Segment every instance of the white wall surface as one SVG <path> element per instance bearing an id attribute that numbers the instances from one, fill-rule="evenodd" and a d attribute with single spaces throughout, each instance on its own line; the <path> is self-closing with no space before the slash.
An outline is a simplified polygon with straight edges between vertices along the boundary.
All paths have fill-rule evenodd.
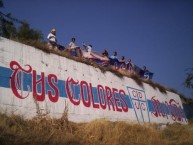
<path id="1" fill-rule="evenodd" d="M 187 121 L 179 95 L 168 91 L 167 94 L 162 93 L 157 89 L 155 89 L 144 83 L 142 87 L 138 85 L 135 81 L 130 78 L 124 77 L 125 78 L 120 78 L 109 72 L 103 73 L 97 68 L 53 54 L 46 53 L 38 49 L 0 37 L 0 108 L 1 112 L 20 114 L 27 118 L 31 118 L 37 115 L 37 106 L 39 106 L 41 112 L 53 117 L 61 117 L 66 107 L 68 111 L 69 120 L 76 122 L 87 122 L 99 118 L 103 118 L 115 121 L 129 121 L 143 123 L 145 122 L 168 123 L 178 122 L 186 125 Z M 36 94 L 41 95 L 43 91 L 45 94 L 45 98 L 35 101 L 34 97 L 35 88 L 41 88 L 43 81 L 45 84 L 45 88 Z M 32 73 L 36 72 L 39 77 L 43 72 L 44 76 L 37 86 L 33 84 L 33 78 L 40 79 Z M 54 103 L 53 99 L 49 99 L 48 91 L 51 91 L 52 98 L 57 98 Z M 72 78 L 77 84 L 69 82 Z M 102 94 L 97 92 L 97 88 L 101 90 Z M 50 84 L 47 83 L 49 76 L 50 78 Z M 102 103 L 98 101 L 101 97 Z M 55 94 L 58 90 L 58 95 Z M 82 94 L 80 85 L 82 87 Z M 70 94 L 72 97 L 70 100 Z M 78 102 L 77 104 L 72 102 Z"/>

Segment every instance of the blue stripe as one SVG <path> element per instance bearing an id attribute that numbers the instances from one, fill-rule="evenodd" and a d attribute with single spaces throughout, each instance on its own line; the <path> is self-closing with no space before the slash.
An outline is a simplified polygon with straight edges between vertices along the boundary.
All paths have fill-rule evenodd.
<path id="1" fill-rule="evenodd" d="M 147 100 L 148 107 L 150 112 L 154 112 L 154 108 L 151 100 Z"/>
<path id="2" fill-rule="evenodd" d="M 10 79 L 13 72 L 11 69 L 3 67 L 0 66 L 0 87 L 9 88 L 10 88 Z M 159 103 L 157 112 L 169 115 L 171 114 L 171 110 L 174 114 L 177 108 L 169 106 L 163 103 Z M 65 81 L 63 80 L 57 80 L 59 81 L 56 83 L 51 82 L 59 89 L 59 96 L 62 97 L 67 98 Z M 28 91 L 27 85 L 28 86 L 32 89 L 32 74 L 29 74 L 23 73 L 23 89 L 24 91 Z M 74 99 L 79 99 L 80 95 L 80 85 L 73 85 L 70 87 L 72 87 L 74 95 Z M 98 93 L 97 92 L 97 88 L 93 86 L 92 90 L 94 98 L 94 102 L 97 103 L 99 103 Z M 151 100 L 147 100 L 147 104 L 149 109 L 149 114 L 150 112 L 154 112 L 156 111 L 153 104 Z M 51 89 L 53 96 L 55 92 L 54 91 L 48 84 L 47 77 L 46 77 L 43 79 L 47 81 L 45 82 L 46 92 L 47 95 L 49 89 L 50 91 Z M 133 108 L 132 103 L 129 96 L 128 95 L 124 97 L 124 98 L 128 106 L 128 108 Z M 120 98 L 120 97 L 116 92 L 116 98 L 120 100 L 120 102 L 117 102 L 118 106 L 121 106 L 121 104 L 124 104 Z M 41 83 L 37 85 L 38 94 L 39 93 L 41 93 Z M 88 97 L 86 91 L 84 86 L 84 88 L 85 100 L 88 100 Z M 41 78 L 41 76 L 39 75 L 37 75 L 37 80 Z M 181 110 L 183 113 L 183 117 L 185 117 L 184 111 L 182 110 Z M 104 100 L 102 96 L 102 101 L 104 104 Z M 31 89 L 30 91 L 32 91 Z"/>
<path id="3" fill-rule="evenodd" d="M 60 92 L 59 96 L 62 97 L 67 98 L 67 95 L 65 89 L 66 91 L 66 85 L 65 84 L 66 82 L 62 80 L 58 80 L 58 84 L 59 94 Z"/>
<path id="4" fill-rule="evenodd" d="M 10 88 L 10 79 L 12 72 L 10 69 L 4 67 L 0 67 L 0 87 L 9 88 Z"/>

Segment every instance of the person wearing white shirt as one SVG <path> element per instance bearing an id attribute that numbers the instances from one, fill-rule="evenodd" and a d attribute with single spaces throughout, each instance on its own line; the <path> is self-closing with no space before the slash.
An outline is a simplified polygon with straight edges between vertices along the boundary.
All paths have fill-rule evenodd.
<path id="1" fill-rule="evenodd" d="M 71 55 L 76 56 L 82 56 L 82 52 L 79 46 L 76 46 L 75 41 L 77 40 L 73 37 L 71 40 L 71 41 L 68 46 L 69 51 L 70 49 Z"/>
<path id="2" fill-rule="evenodd" d="M 69 44 L 69 49 L 74 49 L 78 47 L 78 45 L 77 47 L 75 43 L 76 39 L 74 38 L 72 38 L 70 43 Z"/>
<path id="3" fill-rule="evenodd" d="M 91 44 L 87 45 L 83 43 L 84 50 L 87 52 L 92 52 L 92 45 Z"/>
<path id="4" fill-rule="evenodd" d="M 47 37 L 48 41 L 49 48 L 52 49 L 57 49 L 57 44 L 56 33 L 56 29 L 52 29 L 50 33 L 49 33 Z"/>

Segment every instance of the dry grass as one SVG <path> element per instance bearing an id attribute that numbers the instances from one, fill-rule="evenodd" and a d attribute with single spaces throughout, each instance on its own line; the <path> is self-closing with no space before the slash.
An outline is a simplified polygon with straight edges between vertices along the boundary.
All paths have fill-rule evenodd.
<path id="1" fill-rule="evenodd" d="M 158 125 L 145 125 L 131 124 L 124 122 L 112 122 L 104 120 L 96 120 L 89 123 L 80 124 L 71 122 L 67 122 L 61 118 L 59 119 L 52 119 L 48 117 L 40 119 L 35 118 L 30 120 L 24 120 L 21 116 L 17 116 L 13 115 L 9 117 L 4 114 L 0 114 L 0 144 L 3 145 L 156 145 L 193 145 L 193 124 L 186 125 L 174 124 L 170 126 L 163 130 L 158 129 Z"/>
<path id="2" fill-rule="evenodd" d="M 133 79 L 139 86 L 143 87 L 143 84 L 144 80 L 143 80 L 137 75 L 133 74 L 132 73 L 129 77 Z"/>
<path id="3" fill-rule="evenodd" d="M 18 116 L 14 116 L 8 117 L 4 115 L 1 114 L 0 119 L 0 144 L 3 145 L 55 145 L 57 144 L 60 145 L 70 144 L 75 145 L 79 142 L 77 137 L 73 134 L 70 132 L 74 132 L 73 123 L 69 125 L 66 124 L 63 120 L 59 119 L 51 119 L 47 118 L 39 119 L 35 118 L 31 120 L 24 120 L 22 117 Z"/>
<path id="4" fill-rule="evenodd" d="M 178 124 L 177 123 L 170 126 L 164 130 L 163 130 L 162 134 L 162 138 L 166 139 L 164 140 L 169 140 L 168 145 L 193 145 L 193 124 L 188 125 L 184 125 Z"/>
<path id="5" fill-rule="evenodd" d="M 89 145 L 93 144 L 94 145 L 152 145 L 156 143 L 156 142 L 163 143 L 160 139 L 160 134 L 156 130 L 149 127 L 143 126 L 136 124 L 131 124 L 124 122 L 113 122 L 102 120 L 95 120 L 95 121 L 88 123 L 81 127 L 79 131 L 84 144 Z"/>

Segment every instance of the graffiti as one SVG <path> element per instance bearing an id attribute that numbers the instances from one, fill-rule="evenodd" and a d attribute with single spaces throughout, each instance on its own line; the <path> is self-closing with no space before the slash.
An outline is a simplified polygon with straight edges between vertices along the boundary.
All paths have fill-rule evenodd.
<path id="1" fill-rule="evenodd" d="M 125 91 L 123 90 L 119 90 L 115 88 L 112 88 L 112 89 L 107 86 L 103 86 L 99 84 L 98 84 L 96 88 L 97 90 L 97 95 L 95 94 L 94 96 L 93 92 L 93 88 L 91 83 L 87 83 L 86 81 L 81 81 L 81 82 L 73 80 L 73 78 L 68 78 L 66 82 L 66 89 L 67 95 L 70 101 L 75 105 L 79 105 L 81 100 L 85 107 L 91 107 L 91 104 L 93 108 L 94 108 L 106 110 L 106 109 L 115 111 L 120 112 L 127 112 L 128 110 L 128 104 L 125 99 L 126 96 L 127 98 Z M 77 86 L 79 86 L 79 91 L 75 91 Z M 99 103 L 95 103 L 97 102 L 94 100 L 98 100 Z M 80 94 L 76 94 L 79 93 L 80 92 Z"/>
<path id="2" fill-rule="evenodd" d="M 31 66 L 27 65 L 24 65 L 28 67 L 28 69 L 23 69 L 17 62 L 13 61 L 10 64 L 10 68 L 14 71 L 11 77 L 11 78 L 10 82 L 13 94 L 17 97 L 21 99 L 24 99 L 29 96 L 30 89 L 28 85 L 27 88 L 28 86 L 28 94 L 25 96 L 24 97 L 23 90 L 23 85 L 21 84 L 23 84 L 22 80 L 23 82 L 22 78 L 23 72 L 28 73 L 30 73 L 32 70 Z M 18 91 L 19 89 L 20 91 L 20 92 Z"/>
<path id="3" fill-rule="evenodd" d="M 155 97 L 154 95 L 151 99 L 153 106 L 154 110 L 155 111 L 151 113 L 153 117 L 160 117 L 167 118 L 168 120 L 168 115 L 166 114 L 169 114 L 168 111 L 167 105 L 166 107 L 167 102 L 166 102 L 163 104 L 160 103 L 159 100 L 155 99 Z"/>
<path id="4" fill-rule="evenodd" d="M 84 64 L 73 61 L 66 58 L 55 55 L 45 54 L 34 48 L 29 47 L 29 49 L 19 48 L 20 45 L 13 43 L 12 44 L 3 46 L 9 51 L 0 56 L 2 60 L 0 67 L 0 104 L 3 110 L 16 110 L 16 113 L 24 115 L 27 117 L 34 117 L 36 114 L 36 107 L 33 100 L 36 99 L 41 108 L 50 111 L 50 117 L 58 117 L 63 114 L 64 108 L 68 106 L 69 120 L 77 122 L 84 122 L 99 118 L 104 118 L 115 121 L 137 121 L 140 123 L 148 122 L 165 123 L 172 123 L 176 122 L 184 124 L 187 124 L 187 120 L 184 111 L 179 95 L 167 91 L 167 94 L 163 94 L 157 89 L 152 88 L 151 86 L 144 82 L 142 86 L 137 84 L 134 79 L 127 77 L 119 78 L 110 72 L 101 73 L 98 69 Z M 153 73 L 144 74 L 141 70 L 141 68 L 133 64 L 130 67 L 129 64 L 121 63 L 118 61 L 113 60 L 109 62 L 108 58 L 105 59 L 101 57 L 101 59 L 94 59 L 99 63 L 106 66 L 111 65 L 115 70 L 122 69 L 126 72 L 137 74 L 146 79 L 152 79 Z M 9 61 L 14 56 L 13 52 L 16 54 L 20 54 L 21 49 L 23 53 L 14 58 L 17 60 Z M 6 39 L 1 42 L 10 43 Z M 87 58 L 92 59 L 89 54 Z M 33 57 L 38 60 L 34 62 Z M 33 65 L 25 62 L 31 62 Z M 39 61 L 39 65 L 35 63 Z M 55 61 L 53 62 L 53 57 Z"/>
<path id="5" fill-rule="evenodd" d="M 94 89 L 92 86 L 92 84 L 85 81 L 76 81 L 72 78 L 68 78 L 63 88 L 66 92 L 67 96 L 72 104 L 77 105 L 75 106 L 80 105 L 81 101 L 85 107 L 92 107 L 94 108 L 106 110 L 106 109 L 115 111 L 120 112 L 128 112 L 129 104 L 126 100 L 127 95 L 126 94 L 124 90 L 120 89 L 112 88 L 98 84 L 96 88 L 97 89 L 97 93 L 93 93 Z M 30 88 L 32 90 L 32 94 L 34 98 L 38 101 L 44 101 L 46 96 L 46 89 L 47 91 L 48 97 L 51 102 L 57 102 L 60 94 L 59 89 L 57 85 L 58 83 L 58 79 L 56 75 L 52 74 L 49 74 L 46 78 L 44 72 L 41 72 L 41 74 L 38 78 L 37 72 L 31 69 L 33 68 L 29 65 L 25 65 L 29 68 L 27 69 L 23 69 L 16 61 L 12 61 L 10 64 L 10 68 L 14 71 L 12 72 L 10 84 L 11 82 L 11 89 L 15 96 L 21 99 L 24 99 L 29 96 L 30 92 Z M 23 87 L 23 82 L 19 81 L 18 80 L 19 76 L 19 72 L 21 73 L 32 74 L 32 80 L 31 85 L 28 85 L 28 93 L 25 97 L 22 92 L 21 94 L 20 91 L 23 91 L 20 86 L 22 85 Z M 45 85 L 48 84 L 49 90 Z M 29 87 L 32 86 L 31 88 Z"/>
<path id="6" fill-rule="evenodd" d="M 27 86 L 28 90 L 28 94 L 25 96 L 24 97 L 23 90 L 23 82 L 21 82 L 20 76 L 19 78 L 20 72 L 23 76 L 23 73 L 27 73 L 28 74 L 32 73 L 32 87 L 33 97 L 38 101 L 44 101 L 45 99 L 45 76 L 43 72 L 42 71 L 41 76 L 39 80 L 37 80 L 37 74 L 35 70 L 32 70 L 32 67 L 29 65 L 24 65 L 28 67 L 28 69 L 23 69 L 16 61 L 12 61 L 10 64 L 10 68 L 13 70 L 13 74 L 11 76 L 10 82 L 12 91 L 15 96 L 21 99 L 24 99 L 29 96 L 30 92 L 30 88 L 29 85 Z M 57 101 L 59 97 L 58 90 L 54 83 L 53 84 L 52 79 L 56 84 L 57 82 L 57 76 L 53 74 L 49 74 L 47 78 L 48 85 L 55 91 L 55 95 L 53 95 L 51 90 L 48 90 L 48 96 L 50 100 L 50 101 L 54 102 L 58 102 Z M 38 93 L 37 88 L 38 85 L 42 86 L 41 87 L 41 93 Z"/>
<path id="7" fill-rule="evenodd" d="M 166 118 L 168 121 L 170 118 L 174 121 L 184 122 L 183 121 L 187 122 L 187 119 L 185 119 L 185 115 L 182 108 L 179 103 L 175 100 L 174 99 L 170 99 L 169 101 L 162 102 L 162 103 L 157 99 L 156 98 L 154 95 L 151 99 L 153 105 L 154 111 L 151 113 L 152 117 L 156 117 L 157 118 L 161 117 L 162 118 Z"/>
<path id="8" fill-rule="evenodd" d="M 133 111 L 135 115 L 136 119 L 139 123 L 150 122 L 156 118 L 164 119 L 169 121 L 171 120 L 175 122 L 187 122 L 186 115 L 185 117 L 184 111 L 180 103 L 175 99 L 169 98 L 171 99 L 161 99 L 156 96 L 146 98 L 146 94 L 144 90 L 140 90 L 135 88 L 127 87 L 128 93 L 127 95 L 124 89 L 112 88 L 106 85 L 98 84 L 94 87 L 92 83 L 84 80 L 79 80 L 69 77 L 65 80 L 58 80 L 57 75 L 53 74 L 46 74 L 42 72 L 38 75 L 36 70 L 33 70 L 30 65 L 26 65 L 25 64 L 23 68 L 19 63 L 15 61 L 10 62 L 11 75 L 9 83 L 13 94 L 20 99 L 24 99 L 32 95 L 36 100 L 41 102 L 46 100 L 46 96 L 51 102 L 55 103 L 59 101 L 59 97 L 64 97 L 70 100 L 68 101 L 75 106 L 80 106 L 81 103 L 85 108 L 91 108 L 103 110 L 107 110 L 115 112 L 121 112 L 128 113 L 129 111 Z M 146 99 L 150 98 L 150 100 Z"/>

